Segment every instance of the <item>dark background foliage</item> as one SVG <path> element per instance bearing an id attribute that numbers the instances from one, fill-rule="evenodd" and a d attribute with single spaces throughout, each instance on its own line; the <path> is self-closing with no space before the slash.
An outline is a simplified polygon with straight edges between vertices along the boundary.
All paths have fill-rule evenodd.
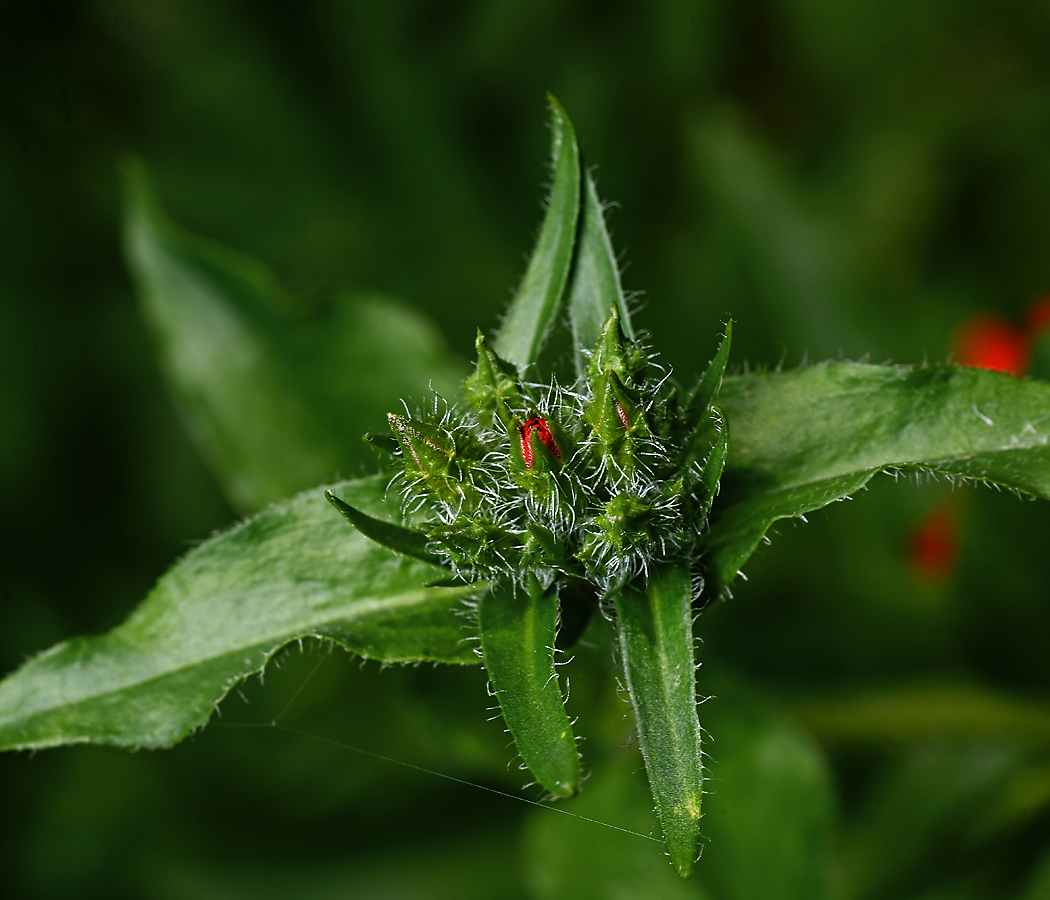
<path id="1" fill-rule="evenodd" d="M 267 261 L 294 296 L 307 299 L 337 285 L 380 292 L 425 310 L 458 353 L 470 356 L 475 326 L 491 327 L 523 268 L 543 199 L 546 90 L 566 104 L 606 199 L 628 290 L 644 290 L 637 321 L 683 378 L 701 370 L 714 351 L 720 319 L 735 316 L 734 364 L 775 365 L 839 356 L 911 363 L 947 359 L 957 327 L 981 311 L 1020 323 L 1030 302 L 1050 289 L 1050 14 L 1041 2 L 834 2 L 830 0 L 444 3 L 404 0 L 379 4 L 98 0 L 73 4 L 11 0 L 0 12 L 0 670 L 74 633 L 100 631 L 121 620 L 173 559 L 235 515 L 189 441 L 165 391 L 119 250 L 120 159 L 135 151 L 151 166 L 170 213 L 186 226 Z M 784 528 L 755 559 L 731 601 L 712 606 L 698 622 L 706 671 L 734 671 L 780 712 L 804 723 L 830 755 L 839 803 L 842 883 L 857 896 L 1020 897 L 1050 839 L 1050 771 L 1045 724 L 1050 688 L 1047 507 L 982 490 L 882 479 L 856 500 Z M 384 670 L 310 647 L 224 704 L 224 720 L 168 754 L 78 748 L 0 759 L 5 858 L 1 879 L 7 896 L 388 896 L 392 884 L 414 896 L 509 896 L 544 889 L 519 851 L 524 805 L 279 730 L 229 727 L 268 720 L 294 700 L 299 728 L 492 786 L 516 788 L 500 728 L 483 722 L 488 703 L 480 670 Z M 851 732 L 830 714 L 827 699 L 932 684 L 987 690 L 996 702 L 1030 702 L 1031 715 L 1007 735 L 968 706 L 945 734 L 889 714 Z M 947 562 L 931 564 L 915 542 L 932 518 L 946 524 Z M 608 732 L 630 734 L 621 709 L 610 709 Z M 578 689 L 578 714 L 591 691 L 584 668 Z"/>

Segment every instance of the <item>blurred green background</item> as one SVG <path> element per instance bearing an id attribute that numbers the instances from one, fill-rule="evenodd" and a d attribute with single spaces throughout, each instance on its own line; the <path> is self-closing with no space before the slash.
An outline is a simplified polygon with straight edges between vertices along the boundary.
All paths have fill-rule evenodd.
<path id="1" fill-rule="evenodd" d="M 133 151 L 147 162 L 171 216 L 189 228 L 267 262 L 295 299 L 342 287 L 394 297 L 429 316 L 454 351 L 469 357 L 477 325 L 490 330 L 522 271 L 540 218 L 547 150 L 545 91 L 564 102 L 597 175 L 629 291 L 644 291 L 636 319 L 684 381 L 705 367 L 725 315 L 736 318 L 734 364 L 775 366 L 839 356 L 910 363 L 948 358 L 954 331 L 971 315 L 992 311 L 1020 324 L 1030 303 L 1050 288 L 1050 7 L 1036 0 L 612 2 L 228 2 L 99 0 L 76 3 L 10 1 L 0 5 L 0 660 L 3 673 L 60 639 L 120 622 L 170 562 L 236 514 L 187 436 L 165 387 L 120 252 L 120 160 Z M 994 492 L 883 477 L 859 498 L 780 529 L 726 601 L 700 617 L 702 721 L 713 737 L 709 843 L 693 884 L 678 886 L 656 845 L 316 740 L 323 737 L 515 794 L 522 782 L 478 669 L 380 669 L 311 645 L 225 701 L 221 720 L 173 751 L 132 754 L 96 747 L 0 758 L 5 897 L 669 897 L 1048 898 L 1050 890 L 1050 507 Z M 595 627 L 568 672 L 592 781 L 571 810 L 646 833 L 654 826 L 625 703 L 609 690 L 608 633 Z M 944 522 L 957 556 L 930 568 L 915 541 L 930 520 Z M 295 732 L 251 726 L 277 717 Z"/>

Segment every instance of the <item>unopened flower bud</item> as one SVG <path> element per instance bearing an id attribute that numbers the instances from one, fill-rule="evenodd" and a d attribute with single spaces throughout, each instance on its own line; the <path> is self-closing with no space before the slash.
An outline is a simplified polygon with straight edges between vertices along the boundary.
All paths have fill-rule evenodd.
<path id="1" fill-rule="evenodd" d="M 648 536 L 648 525 L 653 516 L 654 510 L 651 504 L 629 494 L 619 494 L 607 503 L 595 522 L 601 528 L 605 540 L 616 550 L 621 550 L 643 538 Z"/>
<path id="2" fill-rule="evenodd" d="M 524 405 L 516 381 L 509 368 L 488 346 L 483 335 L 479 329 L 476 340 L 477 362 L 475 370 L 466 380 L 464 386 L 465 397 L 477 413 L 478 421 L 483 427 L 491 428 L 498 420 L 506 431 L 512 430 L 514 417 L 510 409 Z"/>
<path id="3" fill-rule="evenodd" d="M 617 571 L 622 576 L 630 573 L 623 565 L 624 560 L 633 553 L 648 552 L 654 538 L 653 530 L 658 523 L 658 512 L 652 504 L 636 496 L 620 493 L 607 502 L 589 524 L 588 533 L 578 557 L 592 573 L 606 572 L 615 584 Z"/>
<path id="4" fill-rule="evenodd" d="M 618 375 L 613 370 L 592 377 L 593 397 L 584 414 L 584 419 L 590 426 L 599 450 L 618 471 L 629 472 L 637 460 L 639 442 L 651 434 L 644 409 L 640 405 L 636 394 L 624 386 Z"/>
<path id="5" fill-rule="evenodd" d="M 416 516 L 428 509 L 429 519 L 421 526 L 433 551 L 467 581 L 513 581 L 525 586 L 532 579 L 584 579 L 602 594 L 617 589 L 659 561 L 676 557 L 690 559 L 695 555 L 726 456 L 727 434 L 709 405 L 718 388 L 695 391 L 682 404 L 642 344 L 624 337 L 617 309 L 613 309 L 582 375 L 569 387 L 524 381 L 477 336 L 477 366 L 464 385 L 465 403 L 447 404 L 444 414 L 390 415 L 395 440 L 372 439 L 379 446 L 394 446 L 403 468 L 399 485 L 404 513 Z M 712 371 L 724 369 L 729 328 Z"/>
<path id="6" fill-rule="evenodd" d="M 469 478 L 470 455 L 461 451 L 452 433 L 438 425 L 391 413 L 387 417 L 403 454 L 406 476 L 422 484 L 433 496 L 448 502 L 454 502 L 472 494 Z"/>
<path id="7" fill-rule="evenodd" d="M 514 434 L 510 473 L 517 485 L 525 490 L 534 510 L 538 508 L 554 518 L 571 516 L 567 481 L 564 475 L 565 463 L 571 456 L 571 447 L 566 436 L 556 424 L 533 409 L 524 422 L 516 427 Z"/>
<path id="8" fill-rule="evenodd" d="M 616 372 L 623 382 L 633 380 L 643 371 L 648 362 L 648 358 L 641 346 L 627 339 L 621 328 L 618 309 L 613 305 L 611 314 L 603 328 L 602 334 L 595 348 L 588 367 L 587 375 L 593 386 L 595 378 L 605 373 Z"/>
<path id="9" fill-rule="evenodd" d="M 556 460 L 559 464 L 564 462 L 563 454 L 546 419 L 533 412 L 519 429 L 519 438 L 523 461 L 527 469 L 532 469 L 539 463 L 540 467 L 549 469 L 552 461 Z"/>
<path id="10" fill-rule="evenodd" d="M 503 569 L 520 561 L 522 547 L 520 537 L 488 519 L 464 515 L 461 519 L 449 525 L 436 526 L 430 529 L 428 536 L 441 544 L 458 568 L 465 571 L 481 569 Z"/>
<path id="11" fill-rule="evenodd" d="M 556 536 L 552 530 L 537 522 L 528 522 L 527 531 L 528 538 L 527 549 L 543 566 L 563 569 L 572 565 L 572 555 L 566 541 Z"/>

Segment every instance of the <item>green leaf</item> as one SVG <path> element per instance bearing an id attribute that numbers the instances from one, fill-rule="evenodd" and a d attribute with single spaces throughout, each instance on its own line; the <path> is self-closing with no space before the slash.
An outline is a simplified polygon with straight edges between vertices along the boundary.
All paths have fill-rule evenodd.
<path id="1" fill-rule="evenodd" d="M 686 565 L 668 565 L 651 574 L 645 592 L 632 585 L 614 595 L 619 631 L 619 644 L 627 685 L 635 711 L 643 755 L 669 855 L 680 876 L 689 878 L 698 854 L 702 788 L 701 734 L 696 708 L 692 622 L 692 582 Z"/>
<path id="2" fill-rule="evenodd" d="M 703 425 L 703 418 L 710 408 L 718 394 L 721 387 L 730 352 L 732 333 L 732 318 L 726 321 L 724 334 L 715 355 L 697 385 L 690 394 L 685 405 L 686 426 L 689 431 Z"/>
<path id="3" fill-rule="evenodd" d="M 580 206 L 580 175 L 579 154 L 574 129 L 559 102 L 551 96 L 552 159 L 553 183 L 539 237 L 523 278 L 494 342 L 494 349 L 498 356 L 522 370 L 536 361 L 546 336 L 556 321 L 572 261 Z"/>
<path id="4" fill-rule="evenodd" d="M 589 360 L 588 352 L 597 345 L 612 309 L 618 309 L 620 325 L 625 335 L 631 340 L 636 340 L 621 286 L 618 267 L 593 178 L 588 171 L 584 176 L 584 192 L 579 229 L 580 233 L 568 289 L 568 310 L 574 345 L 577 373 L 580 377 L 586 374 Z"/>
<path id="5" fill-rule="evenodd" d="M 851 495 L 880 470 L 911 466 L 966 479 L 991 483 L 1050 499 L 1050 385 L 1022 380 L 1001 373 L 965 367 L 886 367 L 831 361 L 793 372 L 752 374 L 725 378 L 718 401 L 731 425 L 733 436 L 707 546 L 708 584 L 721 589 L 730 582 L 775 520 L 804 514 Z"/>
<path id="6" fill-rule="evenodd" d="M 699 481 L 703 492 L 703 515 L 707 516 L 718 493 L 719 485 L 728 455 L 729 439 L 729 426 L 720 409 L 716 407 L 711 409 L 711 419 L 714 426 L 718 429 L 716 438 L 707 458 L 703 464 Z"/>
<path id="7" fill-rule="evenodd" d="M 427 550 L 428 539 L 425 534 L 399 525 L 369 516 L 346 503 L 329 490 L 325 490 L 325 496 L 346 519 L 352 525 L 366 537 L 392 550 L 434 565 L 445 565 L 441 557 Z"/>
<path id="8" fill-rule="evenodd" d="M 313 304 L 291 300 L 266 265 L 189 233 L 172 222 L 163 211 L 140 163 L 126 168 L 124 253 L 137 285 L 141 308 L 154 336 L 162 368 L 192 436 L 235 508 L 248 512 L 310 486 L 374 464 L 376 454 L 361 442 L 361 433 L 385 427 L 385 413 L 407 396 L 423 400 L 431 380 L 435 389 L 455 394 L 467 369 L 447 351 L 439 334 L 426 320 L 386 298 L 339 293 Z"/>
<path id="9" fill-rule="evenodd" d="M 104 635 L 68 640 L 37 656 L 0 683 L 0 749 L 39 748 L 86 741 L 132 747 L 167 747 L 206 723 L 219 701 L 241 680 L 260 671 L 281 647 L 307 634 L 330 640 L 367 658 L 390 662 L 429 660 L 453 663 L 475 663 L 461 604 L 472 588 L 424 588 L 423 584 L 446 570 L 398 556 L 349 528 L 330 507 L 319 488 L 278 504 L 195 548 L 163 576 L 148 597 L 126 621 Z M 373 477 L 333 487 L 357 507 L 383 516 L 385 479 Z"/>
<path id="10" fill-rule="evenodd" d="M 499 586 L 484 594 L 479 602 L 478 619 L 485 665 L 506 722 L 521 757 L 539 783 L 557 797 L 571 797 L 580 789 L 581 767 L 571 724 L 566 713 L 554 665 L 555 636 L 558 617 L 558 598 L 556 585 L 546 591 L 531 577 L 529 587 Z"/>

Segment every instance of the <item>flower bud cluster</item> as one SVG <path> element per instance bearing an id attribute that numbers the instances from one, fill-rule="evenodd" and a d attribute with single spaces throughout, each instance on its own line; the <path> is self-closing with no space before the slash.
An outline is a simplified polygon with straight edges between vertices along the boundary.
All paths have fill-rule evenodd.
<path id="1" fill-rule="evenodd" d="M 432 549 L 466 580 L 523 580 L 530 572 L 545 584 L 562 575 L 588 580 L 604 595 L 663 558 L 692 556 L 712 498 L 705 496 L 689 429 L 665 374 L 642 344 L 626 339 L 614 309 L 584 374 L 569 387 L 525 382 L 477 335 L 477 368 L 464 384 L 465 401 L 453 407 L 438 400 L 431 410 L 412 416 L 389 414 L 401 467 L 397 481 L 405 514 L 426 519 L 419 527 L 428 535 Z"/>

